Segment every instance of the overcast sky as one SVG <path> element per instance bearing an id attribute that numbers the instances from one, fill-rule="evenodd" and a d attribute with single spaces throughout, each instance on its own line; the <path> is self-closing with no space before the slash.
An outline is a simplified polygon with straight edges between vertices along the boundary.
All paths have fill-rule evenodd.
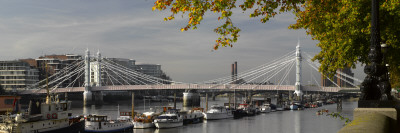
<path id="1" fill-rule="evenodd" d="M 258 18 L 249 18 L 249 12 L 243 12 L 236 10 L 233 19 L 235 25 L 241 28 L 240 38 L 233 48 L 221 48 L 215 52 L 211 50 L 218 35 L 212 31 L 223 22 L 217 22 L 217 15 L 209 13 L 205 15 L 205 19 L 201 23 L 197 30 L 191 30 L 184 32 L 179 31 L 187 22 L 187 18 L 176 17 L 176 20 L 166 22 L 162 19 L 169 15 L 169 11 L 151 11 L 152 7 L 155 0 L 98 0 L 94 1 L 88 0 L 61 0 L 57 1 L 49 0 L 15 0 L 9 1 L 3 0 L 0 5 L 0 55 L 0 60 L 11 60 L 23 58 L 35 58 L 47 54 L 65 54 L 70 53 L 83 55 L 87 47 L 94 53 L 99 49 L 103 56 L 109 57 L 134 59 L 138 62 L 160 64 L 165 72 L 175 81 L 190 82 L 196 82 L 219 78 L 230 74 L 230 66 L 234 61 L 238 61 L 239 72 L 258 66 L 294 50 L 299 37 L 301 42 L 302 50 L 314 54 L 318 52 L 317 41 L 313 41 L 310 36 L 307 36 L 304 30 L 289 30 L 288 25 L 295 23 L 295 16 L 290 13 L 280 14 L 263 25 Z M 357 78 L 363 78 L 357 74 L 363 72 L 359 70 L 355 72 Z M 309 80 L 308 76 L 304 76 L 305 80 Z"/>

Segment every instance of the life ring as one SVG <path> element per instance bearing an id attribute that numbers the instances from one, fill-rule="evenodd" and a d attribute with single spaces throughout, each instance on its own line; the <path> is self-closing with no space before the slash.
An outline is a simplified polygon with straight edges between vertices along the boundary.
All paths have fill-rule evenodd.
<path id="1" fill-rule="evenodd" d="M 53 119 L 57 119 L 57 114 L 55 113 L 53 113 L 52 116 Z"/>
<path id="2" fill-rule="evenodd" d="M 47 118 L 50 119 L 51 117 L 51 115 L 49 114 L 47 114 Z"/>

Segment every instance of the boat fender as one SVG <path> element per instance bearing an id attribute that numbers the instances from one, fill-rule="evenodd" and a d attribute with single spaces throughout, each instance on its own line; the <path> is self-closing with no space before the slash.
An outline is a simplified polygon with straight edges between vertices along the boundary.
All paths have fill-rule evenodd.
<path id="1" fill-rule="evenodd" d="M 51 115 L 49 114 L 47 114 L 47 118 L 50 119 L 51 117 Z"/>
<path id="2" fill-rule="evenodd" d="M 57 119 L 57 113 L 53 113 L 52 116 L 53 119 Z"/>

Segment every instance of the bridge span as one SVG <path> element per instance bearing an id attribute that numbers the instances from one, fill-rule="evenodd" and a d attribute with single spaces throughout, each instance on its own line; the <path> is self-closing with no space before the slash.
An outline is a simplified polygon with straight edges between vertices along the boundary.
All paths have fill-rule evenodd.
<path id="1" fill-rule="evenodd" d="M 260 91 L 258 90 L 272 91 L 276 90 L 283 91 L 295 91 L 295 85 L 258 85 L 236 84 L 228 84 L 224 85 L 210 84 L 162 84 L 160 85 L 125 85 L 103 86 L 92 86 L 90 91 L 123 91 L 146 90 L 180 90 L 185 89 L 208 90 L 222 90 L 226 91 L 243 90 L 251 90 Z M 342 90 L 346 90 L 355 91 L 359 90 L 359 88 L 329 87 L 307 86 L 301 86 L 302 91 L 319 92 L 338 92 Z M 84 92 L 86 87 L 70 87 L 68 88 L 59 88 L 55 89 L 50 93 L 80 92 Z M 19 94 L 46 93 L 46 89 L 32 89 L 30 90 L 21 91 Z"/>
<path id="2" fill-rule="evenodd" d="M 237 74 L 237 64 L 232 64 L 232 75 L 206 81 L 193 83 L 187 83 L 179 82 L 168 79 L 164 79 L 144 74 L 106 58 L 102 58 L 99 51 L 96 56 L 92 56 L 87 49 L 84 60 L 77 61 L 68 66 L 47 78 L 32 85 L 19 92 L 19 94 L 24 94 L 47 93 L 47 87 L 51 93 L 83 92 L 83 97 L 84 103 L 100 99 L 101 100 L 103 95 L 102 91 L 123 91 L 146 90 L 181 90 L 185 89 L 206 90 L 217 90 L 226 92 L 231 91 L 291 91 L 295 93 L 297 97 L 303 95 L 303 92 L 349 92 L 360 91 L 354 81 L 362 83 L 351 75 L 338 71 L 333 80 L 325 76 L 329 80 L 337 87 L 325 87 L 319 84 L 315 77 L 311 73 L 311 79 L 313 79 L 317 85 L 311 85 L 309 80 L 309 85 L 302 84 L 301 71 L 301 62 L 303 57 L 300 50 L 299 42 L 296 49 L 272 61 L 243 72 Z M 317 71 L 320 64 L 311 61 L 311 56 L 304 52 L 306 64 L 310 65 L 310 71 Z M 333 82 L 340 78 L 340 83 L 344 82 L 356 88 L 346 88 Z M 289 74 L 294 66 L 296 69 L 296 76 Z M 289 83 L 289 77 L 295 77 L 295 84 Z M 271 85 L 272 78 L 275 78 L 275 82 Z M 79 84 L 74 82 L 79 81 Z M 81 83 L 83 79 L 84 83 Z"/>

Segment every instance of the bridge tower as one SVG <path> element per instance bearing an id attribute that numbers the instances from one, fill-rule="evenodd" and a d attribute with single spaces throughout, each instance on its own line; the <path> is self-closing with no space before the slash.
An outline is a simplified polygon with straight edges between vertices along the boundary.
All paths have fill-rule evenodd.
<path id="1" fill-rule="evenodd" d="M 84 105 L 100 104 L 103 100 L 103 95 L 101 91 L 94 92 L 93 93 L 91 89 L 92 85 L 99 86 L 101 86 L 101 63 L 100 65 L 101 59 L 101 55 L 99 51 L 97 53 L 97 62 L 91 62 L 90 53 L 90 52 L 88 49 L 85 54 L 85 89 L 83 95 L 83 99 Z M 94 79 L 91 79 L 91 74 L 93 74 Z M 91 82 L 92 80 L 93 82 L 93 83 Z M 94 71 L 93 73 L 91 72 Z"/>
<path id="2" fill-rule="evenodd" d="M 92 104 L 92 96 L 90 80 L 90 52 L 88 48 L 85 53 L 85 57 L 84 60 L 85 58 L 84 64 L 85 62 L 85 89 L 83 93 L 83 99 L 84 105 L 88 105 Z"/>
<path id="3" fill-rule="evenodd" d="M 100 64 L 102 57 L 101 59 L 101 54 L 99 50 L 97 53 L 97 69 L 95 78 L 97 79 L 96 86 L 101 86 L 102 82 L 101 81 L 102 74 L 101 76 L 101 64 Z"/>
<path id="4" fill-rule="evenodd" d="M 101 69 L 101 62 L 100 64 L 101 60 L 102 60 L 100 51 L 97 52 L 97 57 L 96 61 L 98 62 L 94 62 L 92 63 L 97 65 L 94 68 L 94 65 L 92 66 L 93 68 L 91 69 L 95 72 L 92 73 L 94 73 L 93 78 L 94 76 L 93 82 L 94 80 L 97 87 L 101 86 L 101 76 L 102 78 Z M 102 104 L 103 100 L 103 93 L 100 91 L 96 91 L 95 93 L 94 91 L 93 97 L 94 95 L 95 104 Z"/>
<path id="5" fill-rule="evenodd" d="M 301 101 L 302 99 L 302 94 L 300 81 L 301 79 L 301 58 L 300 47 L 300 43 L 298 40 L 298 43 L 296 47 L 296 75 L 295 90 L 294 94 L 298 95 L 297 96 L 297 98 L 301 98 L 300 99 L 296 99 Z"/>

